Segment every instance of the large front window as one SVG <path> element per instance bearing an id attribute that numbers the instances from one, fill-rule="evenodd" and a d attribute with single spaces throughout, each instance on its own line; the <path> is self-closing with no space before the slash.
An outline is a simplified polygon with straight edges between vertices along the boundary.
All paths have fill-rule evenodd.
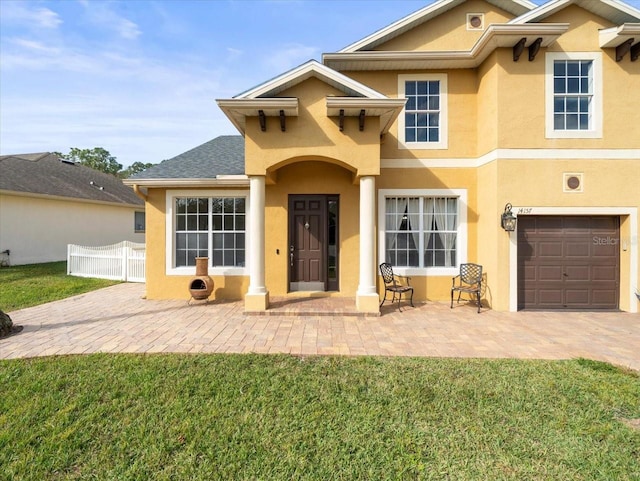
<path id="1" fill-rule="evenodd" d="M 246 197 L 174 197 L 175 225 L 175 267 L 195 266 L 195 257 L 209 257 L 211 267 L 245 267 L 245 261 Z"/>
<path id="2" fill-rule="evenodd" d="M 417 268 L 440 267 L 455 267 L 459 261 L 458 254 L 459 203 L 457 197 L 440 197 L 422 196 L 408 197 L 394 196 L 385 198 L 385 261 L 397 267 L 413 267 Z"/>

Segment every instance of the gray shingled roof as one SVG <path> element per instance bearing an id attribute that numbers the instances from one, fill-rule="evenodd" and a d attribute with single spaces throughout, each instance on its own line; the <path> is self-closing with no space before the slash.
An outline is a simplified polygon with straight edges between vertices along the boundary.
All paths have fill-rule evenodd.
<path id="1" fill-rule="evenodd" d="M 241 175 L 245 174 L 244 155 L 244 137 L 237 135 L 220 136 L 199 146 L 172 158 L 164 161 L 130 177 L 130 179 L 206 179 L 215 178 L 219 175 Z"/>
<path id="2" fill-rule="evenodd" d="M 143 200 L 138 197 L 130 187 L 124 185 L 119 178 L 81 165 L 62 161 L 53 153 L 40 153 L 38 154 L 21 154 L 0 156 L 0 190 L 28 193 L 124 204 L 144 205 Z"/>

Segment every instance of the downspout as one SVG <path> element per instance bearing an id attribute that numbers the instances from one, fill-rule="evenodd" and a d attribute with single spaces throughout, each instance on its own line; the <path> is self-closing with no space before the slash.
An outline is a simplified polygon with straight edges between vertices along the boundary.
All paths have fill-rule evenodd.
<path id="1" fill-rule="evenodd" d="M 139 185 L 137 184 L 133 184 L 133 190 L 135 194 L 146 202 L 147 200 L 148 195 L 141 191 Z"/>

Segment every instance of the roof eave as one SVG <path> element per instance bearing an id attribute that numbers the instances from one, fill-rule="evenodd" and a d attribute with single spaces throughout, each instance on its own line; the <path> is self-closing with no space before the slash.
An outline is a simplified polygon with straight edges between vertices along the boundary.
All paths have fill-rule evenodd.
<path id="1" fill-rule="evenodd" d="M 69 202 L 76 202 L 90 204 L 129 208 L 135 208 L 140 209 L 145 207 L 143 205 L 124 202 L 107 201 L 77 197 L 62 196 L 58 195 L 38 193 L 23 191 L 19 191 L 4 189 L 0 189 L 0 194 L 5 195 L 9 195 L 23 197 L 39 198 L 49 200 L 57 200 Z"/>
<path id="2" fill-rule="evenodd" d="M 232 176 L 218 176 L 215 178 L 176 178 L 154 179 L 125 179 L 124 182 L 127 185 L 150 188 L 203 188 L 210 187 L 214 188 L 225 187 L 249 187 L 249 178 L 244 175 L 234 175 Z"/>
<path id="3" fill-rule="evenodd" d="M 381 99 L 366 99 L 347 97 L 327 97 L 326 102 L 327 112 L 327 116 L 332 117 L 340 116 L 341 110 L 344 116 L 358 116 L 363 109 L 366 116 L 376 116 L 380 118 L 380 134 L 385 134 L 402 111 L 406 102 L 406 98 L 397 99 L 393 98 Z"/>
<path id="4" fill-rule="evenodd" d="M 640 23 L 625 23 L 625 24 L 612 28 L 600 30 L 599 35 L 599 44 L 601 48 L 614 48 L 631 39 L 635 39 L 640 37 Z"/>
<path id="5" fill-rule="evenodd" d="M 216 101 L 219 107 L 244 137 L 246 124 L 246 117 L 251 116 L 258 116 L 261 110 L 267 116 L 278 116 L 282 110 L 286 116 L 298 116 L 298 98 L 291 98 L 276 97 L 274 98 L 245 98 L 217 99 Z"/>
<path id="6" fill-rule="evenodd" d="M 481 64 L 492 51 L 501 47 L 512 47 L 523 37 L 531 38 L 527 42 L 527 46 L 538 38 L 542 38 L 541 47 L 547 47 L 569 29 L 569 24 L 527 24 L 523 25 L 501 24 L 491 24 L 469 51 L 434 51 L 428 52 L 422 51 L 414 52 L 392 51 L 367 51 L 347 53 L 329 53 L 323 55 L 323 61 L 336 70 L 368 70 L 367 64 L 376 63 L 375 69 L 402 69 L 401 63 L 410 62 L 410 69 L 423 68 L 430 68 L 432 63 L 437 63 L 439 68 L 474 68 Z M 354 68 L 358 64 L 362 64 L 362 68 Z"/>

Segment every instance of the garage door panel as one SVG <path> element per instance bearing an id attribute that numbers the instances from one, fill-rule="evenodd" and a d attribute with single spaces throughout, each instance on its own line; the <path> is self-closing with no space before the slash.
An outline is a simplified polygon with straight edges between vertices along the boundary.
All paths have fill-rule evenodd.
<path id="1" fill-rule="evenodd" d="M 563 227 L 563 222 L 562 218 L 558 217 L 539 217 L 533 220 L 534 224 L 534 233 L 544 234 L 545 233 L 551 233 L 555 232 Z"/>
<path id="2" fill-rule="evenodd" d="M 563 305 L 563 299 L 561 291 L 556 289 L 538 289 L 538 303 L 548 308 L 561 308 Z"/>
<path id="3" fill-rule="evenodd" d="M 568 307 L 575 308 L 589 303 L 589 289 L 567 289 L 565 292 L 565 303 Z"/>
<path id="4" fill-rule="evenodd" d="M 615 290 L 594 290 L 592 296 L 592 303 L 596 306 L 601 306 L 605 308 L 613 302 L 617 302 L 618 296 L 618 292 Z"/>
<path id="5" fill-rule="evenodd" d="M 537 280 L 537 268 L 534 266 L 526 266 L 523 270 L 522 274 L 523 276 L 523 280 L 528 281 L 533 281 Z"/>
<path id="6" fill-rule="evenodd" d="M 563 278 L 563 270 L 561 266 L 555 265 L 550 266 L 542 265 L 537 268 L 537 275 L 535 280 L 542 281 L 556 281 L 561 282 Z"/>
<path id="7" fill-rule="evenodd" d="M 592 234 L 605 234 L 618 235 L 618 223 L 616 218 L 606 217 L 601 217 L 597 218 L 592 218 L 591 230 Z"/>
<path id="8" fill-rule="evenodd" d="M 566 257 L 584 257 L 588 258 L 590 253 L 590 243 L 582 241 L 583 242 L 571 241 L 566 241 L 562 244 L 564 244 Z"/>
<path id="9" fill-rule="evenodd" d="M 518 309 L 618 309 L 620 270 L 619 221 L 618 217 L 596 216 L 520 216 L 518 222 Z"/>
<path id="10" fill-rule="evenodd" d="M 613 266 L 592 266 L 591 273 L 591 281 L 611 281 L 618 282 L 618 270 Z"/>
<path id="11" fill-rule="evenodd" d="M 610 257 L 614 258 L 618 256 L 619 250 L 619 245 L 615 244 L 608 244 L 610 245 L 602 244 L 596 244 L 594 243 L 591 247 L 591 255 L 599 257 Z"/>
<path id="12" fill-rule="evenodd" d="M 590 272 L 591 270 L 589 265 L 583 265 L 573 266 L 569 265 L 564 267 L 563 271 L 566 278 L 571 281 L 583 281 L 590 282 Z"/>
<path id="13" fill-rule="evenodd" d="M 562 241 L 555 241 L 549 242 L 540 242 L 536 253 L 538 257 L 546 258 L 550 257 L 561 258 L 563 255 L 563 245 Z"/>
<path id="14" fill-rule="evenodd" d="M 575 216 L 577 217 L 566 217 L 562 218 L 563 229 L 565 234 L 581 234 L 588 233 L 590 230 L 591 221 L 590 223 L 590 217 Z"/>

